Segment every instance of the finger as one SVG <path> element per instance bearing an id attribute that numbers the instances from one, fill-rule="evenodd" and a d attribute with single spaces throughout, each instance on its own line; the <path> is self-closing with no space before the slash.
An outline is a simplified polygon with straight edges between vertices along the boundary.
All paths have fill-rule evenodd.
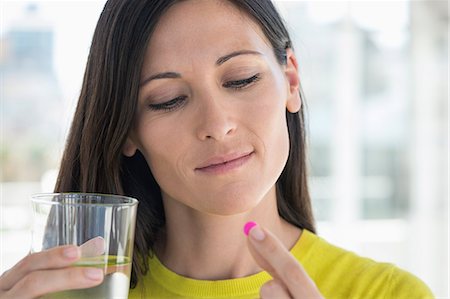
<path id="1" fill-rule="evenodd" d="M 294 298 L 302 296 L 309 298 L 321 297 L 320 293 L 312 280 L 308 275 L 301 265 L 285 247 L 272 233 L 257 225 L 256 225 L 250 229 L 248 241 L 250 251 L 259 265 L 286 286 L 289 292 Z"/>
<path id="2" fill-rule="evenodd" d="M 36 298 L 51 293 L 73 289 L 79 289 L 93 287 L 100 284 L 103 280 L 103 269 L 83 267 L 68 267 L 63 269 L 51 270 L 40 270 L 31 272 L 20 280 L 7 294 L 12 298 Z"/>
<path id="3" fill-rule="evenodd" d="M 260 298 L 263 299 L 270 299 L 274 298 L 281 299 L 290 299 L 291 297 L 289 293 L 286 289 L 282 283 L 276 280 L 271 280 L 263 285 L 260 290 Z"/>
<path id="4" fill-rule="evenodd" d="M 84 243 L 80 246 L 81 252 L 81 256 L 84 257 L 92 257 L 102 255 L 105 251 L 105 247 L 106 247 L 104 238 L 103 238 L 99 236 L 94 238 L 93 238 Z"/>
<path id="5" fill-rule="evenodd" d="M 68 266 L 80 258 L 80 249 L 75 246 L 70 245 L 64 246 L 57 247 L 40 252 L 31 254 L 27 256 L 20 261 L 12 268 L 3 274 L 0 278 L 0 289 L 5 291 L 10 289 L 30 272 L 39 270 L 63 268 Z"/>
<path id="6" fill-rule="evenodd" d="M 273 277 L 282 281 L 282 275 L 278 274 L 276 266 L 281 262 L 286 263 L 286 259 L 293 260 L 297 263 L 296 261 L 279 240 L 275 237 L 267 237 L 267 232 L 261 227 L 253 222 L 247 223 L 252 226 L 247 229 L 246 233 L 248 236 L 249 249 L 258 264 L 269 273 Z"/>

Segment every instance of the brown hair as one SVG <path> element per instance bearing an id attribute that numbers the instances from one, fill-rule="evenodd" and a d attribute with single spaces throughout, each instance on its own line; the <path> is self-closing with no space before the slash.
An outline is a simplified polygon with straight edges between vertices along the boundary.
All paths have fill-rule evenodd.
<path id="1" fill-rule="evenodd" d="M 167 9 L 180 0 L 108 0 L 100 17 L 93 37 L 80 96 L 63 156 L 55 190 L 57 192 L 93 192 L 118 194 L 136 197 L 139 201 L 136 229 L 131 287 L 135 286 L 139 277 L 148 271 L 148 257 L 152 254 L 158 231 L 164 226 L 165 219 L 160 190 L 145 160 L 139 150 L 131 159 L 122 155 L 122 149 L 133 124 L 136 110 L 141 70 L 147 44 L 158 21 Z M 296 226 L 315 232 L 314 222 L 307 182 L 306 149 L 303 104 L 301 110 L 297 113 L 286 112 L 290 143 L 289 158 L 282 173 L 277 182 L 277 198 L 279 214 L 286 220 Z M 291 40 L 280 16 L 270 0 L 228 0 L 259 24 L 273 47 L 274 52 L 280 64 L 286 64 L 286 49 L 292 47 Z"/>

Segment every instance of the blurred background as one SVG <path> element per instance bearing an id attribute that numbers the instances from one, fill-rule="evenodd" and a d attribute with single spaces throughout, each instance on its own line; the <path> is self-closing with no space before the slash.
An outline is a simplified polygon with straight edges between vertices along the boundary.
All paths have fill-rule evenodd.
<path id="1" fill-rule="evenodd" d="M 449 16 L 448 1 L 392 1 L 279 1 L 275 2 L 290 28 L 300 66 L 300 75 L 306 97 L 309 147 L 311 193 L 320 235 L 335 244 L 380 261 L 392 262 L 418 276 L 428 284 L 438 298 L 449 298 L 449 93 L 448 34 Z M 31 211 L 28 203 L 30 194 L 52 191 L 69 126 L 80 89 L 85 65 L 94 28 L 105 1 L 3 1 L 1 5 L 0 32 L 0 95 L 1 99 L 0 180 L 1 203 L 0 222 L 1 241 L 0 273 L 8 269 L 29 251 L 30 236 L 29 232 Z"/>

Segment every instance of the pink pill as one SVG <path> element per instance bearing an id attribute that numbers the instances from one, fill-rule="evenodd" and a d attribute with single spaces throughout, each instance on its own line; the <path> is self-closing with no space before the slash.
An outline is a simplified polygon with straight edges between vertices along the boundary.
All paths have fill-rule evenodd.
<path id="1" fill-rule="evenodd" d="M 244 225 L 244 231 L 245 235 L 249 236 L 248 235 L 251 229 L 257 225 L 258 224 L 252 221 L 250 221 L 248 222 Z"/>

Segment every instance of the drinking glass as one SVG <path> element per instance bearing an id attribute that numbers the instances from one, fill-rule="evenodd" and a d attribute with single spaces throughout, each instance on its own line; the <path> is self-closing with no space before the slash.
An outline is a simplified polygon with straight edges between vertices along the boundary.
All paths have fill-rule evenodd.
<path id="1" fill-rule="evenodd" d="M 137 208 L 138 201 L 133 198 L 116 195 L 85 193 L 55 193 L 51 194 L 36 194 L 31 197 L 31 203 L 33 211 L 31 252 L 37 252 L 61 245 L 78 245 L 81 250 L 81 259 L 74 263 L 73 266 L 90 267 L 96 267 L 104 270 L 104 279 L 101 285 L 92 288 L 66 291 L 50 294 L 44 298 L 124 298 L 128 298 L 131 270 Z"/>

